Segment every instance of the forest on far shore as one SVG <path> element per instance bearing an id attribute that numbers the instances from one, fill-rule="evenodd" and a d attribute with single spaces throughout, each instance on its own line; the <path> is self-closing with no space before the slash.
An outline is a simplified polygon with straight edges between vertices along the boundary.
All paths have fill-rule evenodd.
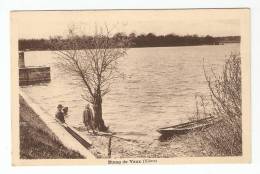
<path id="1" fill-rule="evenodd" d="M 218 45 L 226 43 L 240 43 L 240 36 L 233 36 L 215 37 L 208 35 L 204 36 L 192 35 L 186 35 L 182 36 L 174 34 L 160 35 L 156 35 L 152 33 L 136 35 L 135 33 L 130 33 L 132 34 L 127 35 L 124 33 L 117 33 L 112 36 L 112 39 L 120 39 L 124 38 L 126 39 L 130 39 L 132 44 L 131 45 L 132 48 L 145 47 L 163 47 L 180 46 L 184 46 L 207 45 Z M 50 42 L 51 37 L 50 39 L 19 39 L 18 44 L 19 51 L 26 51 L 47 50 L 55 50 L 52 46 Z M 79 38 L 84 43 L 88 43 L 88 40 L 92 39 L 92 36 L 82 36 Z M 63 41 L 66 42 L 66 38 L 63 38 L 59 36 L 58 38 Z M 84 46 L 83 44 L 82 49 L 87 48 L 87 44 Z"/>

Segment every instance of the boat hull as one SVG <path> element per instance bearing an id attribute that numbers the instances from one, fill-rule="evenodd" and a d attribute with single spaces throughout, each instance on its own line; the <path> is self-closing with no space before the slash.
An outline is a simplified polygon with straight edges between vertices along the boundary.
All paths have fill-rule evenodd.
<path id="1" fill-rule="evenodd" d="M 210 126 L 219 121 L 220 120 L 213 117 L 208 117 L 206 118 L 194 121 L 181 124 L 175 125 L 170 127 L 166 127 L 158 129 L 157 132 L 158 132 L 163 135 L 166 136 L 174 135 L 185 134 L 193 130 L 199 130 L 204 129 Z"/>

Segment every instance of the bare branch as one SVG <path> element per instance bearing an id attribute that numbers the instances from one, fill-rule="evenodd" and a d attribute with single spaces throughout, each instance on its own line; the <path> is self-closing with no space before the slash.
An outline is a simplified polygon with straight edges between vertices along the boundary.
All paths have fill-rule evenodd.
<path id="1" fill-rule="evenodd" d="M 51 42 L 57 56 L 57 61 L 56 66 L 60 69 L 75 76 L 78 76 L 81 81 L 83 85 L 86 90 L 83 99 L 89 102 L 93 101 L 95 97 L 95 93 L 97 89 L 100 89 L 102 96 L 106 95 L 110 90 L 111 82 L 120 76 L 117 68 L 118 64 L 118 59 L 126 55 L 126 51 L 130 45 L 129 40 L 120 38 L 112 37 L 111 34 L 113 29 L 110 30 L 106 24 L 104 27 L 95 26 L 95 31 L 93 36 L 81 36 L 75 33 L 75 26 L 69 28 L 67 37 L 63 39 L 60 37 L 52 38 Z"/>

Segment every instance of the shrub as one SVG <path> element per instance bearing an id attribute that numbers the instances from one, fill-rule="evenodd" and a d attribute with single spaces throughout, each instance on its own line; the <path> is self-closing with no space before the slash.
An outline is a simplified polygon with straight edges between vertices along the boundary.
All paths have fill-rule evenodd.
<path id="1" fill-rule="evenodd" d="M 210 127 L 200 134 L 202 134 L 202 140 L 205 144 L 210 146 L 217 151 L 217 154 L 224 156 L 235 156 L 242 155 L 242 127 L 241 116 L 242 118 L 241 103 L 242 100 L 241 95 L 241 58 L 239 54 L 231 54 L 226 61 L 222 72 L 218 76 L 211 67 L 211 71 L 207 71 L 203 64 L 204 72 L 205 76 L 210 93 L 210 98 L 207 99 L 211 106 L 210 113 L 206 113 L 204 108 L 204 115 L 214 116 L 215 117 L 221 119 L 221 121 Z M 202 104 L 203 108 L 210 107 Z"/>

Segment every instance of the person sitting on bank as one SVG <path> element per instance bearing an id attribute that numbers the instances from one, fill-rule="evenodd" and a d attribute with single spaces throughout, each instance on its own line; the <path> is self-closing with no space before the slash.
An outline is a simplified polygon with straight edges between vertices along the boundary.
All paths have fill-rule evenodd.
<path id="1" fill-rule="evenodd" d="M 57 111 L 55 115 L 56 119 L 58 119 L 61 123 L 65 123 L 64 114 L 62 111 L 63 106 L 60 104 L 57 106 Z"/>
<path id="2" fill-rule="evenodd" d="M 62 111 L 64 115 L 64 118 L 67 118 L 68 116 L 68 107 L 63 107 Z"/>
<path id="3" fill-rule="evenodd" d="M 94 121 L 93 118 L 93 113 L 91 109 L 89 104 L 87 104 L 83 112 L 83 122 L 86 127 L 87 127 L 87 131 L 89 132 L 89 129 L 92 129 L 93 133 L 96 133 L 94 129 L 93 122 Z"/>

